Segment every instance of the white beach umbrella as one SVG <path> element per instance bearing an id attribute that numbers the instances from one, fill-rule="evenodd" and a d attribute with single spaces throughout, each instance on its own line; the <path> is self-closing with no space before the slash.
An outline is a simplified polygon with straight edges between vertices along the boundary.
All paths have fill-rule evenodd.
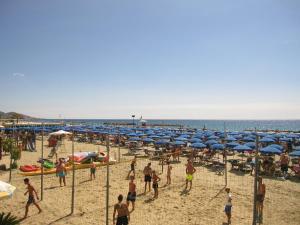
<path id="1" fill-rule="evenodd" d="M 11 197 L 16 189 L 17 188 L 9 184 L 2 181 L 0 181 L 0 197 L 1 201 L 2 199 Z"/>
<path id="2" fill-rule="evenodd" d="M 62 130 L 58 130 L 60 131 L 57 131 L 49 134 L 52 136 L 56 136 L 67 135 L 71 135 L 72 133 Z"/>

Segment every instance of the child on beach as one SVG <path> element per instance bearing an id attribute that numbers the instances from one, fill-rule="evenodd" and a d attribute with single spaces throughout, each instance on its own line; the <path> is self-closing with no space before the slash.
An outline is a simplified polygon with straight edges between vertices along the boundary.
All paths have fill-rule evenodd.
<path id="1" fill-rule="evenodd" d="M 190 187 L 189 191 L 190 190 L 192 189 L 192 185 L 193 175 L 196 171 L 196 170 L 193 165 L 191 160 L 189 159 L 188 158 L 188 162 L 186 166 L 186 183 L 185 190 L 187 190 L 188 184 L 189 183 L 190 183 Z"/>
<path id="2" fill-rule="evenodd" d="M 28 178 L 25 178 L 24 180 L 24 184 L 27 185 L 27 191 L 23 194 L 26 196 L 28 192 L 28 199 L 25 210 L 25 214 L 24 219 L 27 218 L 29 209 L 29 207 L 32 203 L 33 204 L 36 206 L 39 211 L 40 214 L 42 211 L 38 204 L 36 203 L 34 195 L 35 194 L 38 201 L 39 199 L 38 195 L 35 189 L 30 183 Z"/>
<path id="3" fill-rule="evenodd" d="M 96 165 L 92 159 L 90 171 L 90 180 L 91 180 L 93 179 L 91 178 L 96 179 L 95 175 L 96 171 Z"/>
<path id="4" fill-rule="evenodd" d="M 123 199 L 123 195 L 119 195 L 118 198 L 118 203 L 114 205 L 113 220 L 113 224 L 120 225 L 128 225 L 128 224 L 130 220 L 130 214 L 128 210 L 128 208 L 126 204 L 122 203 Z M 117 222 L 115 217 L 115 215 L 116 217 L 116 212 L 118 213 L 117 220 Z"/>
<path id="5" fill-rule="evenodd" d="M 155 171 L 153 170 L 152 174 L 153 184 L 152 186 L 154 190 L 154 198 L 158 198 L 158 183 L 161 179 L 157 176 Z"/>
<path id="6" fill-rule="evenodd" d="M 167 163 L 167 185 L 170 185 L 171 183 L 171 175 L 172 165 L 171 167 L 169 160 Z"/>
<path id="7" fill-rule="evenodd" d="M 60 157 L 59 162 L 56 167 L 56 176 L 60 177 L 59 178 L 59 182 L 61 187 L 62 187 L 62 180 L 64 184 L 65 187 L 66 185 L 66 180 L 65 178 L 67 170 L 66 169 L 63 159 L 62 160 Z"/>
<path id="8" fill-rule="evenodd" d="M 227 199 L 225 204 L 225 208 L 224 210 L 227 217 L 227 224 L 230 224 L 231 222 L 231 217 L 232 201 L 232 196 L 230 192 L 230 188 L 226 188 L 225 190 L 227 194 Z"/>
<path id="9" fill-rule="evenodd" d="M 127 205 L 129 208 L 129 203 L 132 202 L 132 210 L 133 212 L 135 208 L 136 192 L 136 184 L 134 182 L 135 177 L 134 176 L 130 176 L 129 189 L 129 191 L 127 197 Z"/>
<path id="10" fill-rule="evenodd" d="M 130 165 L 130 170 L 128 174 L 127 179 L 129 179 L 131 172 L 133 172 L 133 176 L 135 176 L 135 169 L 137 156 L 134 156 L 134 157 Z"/>

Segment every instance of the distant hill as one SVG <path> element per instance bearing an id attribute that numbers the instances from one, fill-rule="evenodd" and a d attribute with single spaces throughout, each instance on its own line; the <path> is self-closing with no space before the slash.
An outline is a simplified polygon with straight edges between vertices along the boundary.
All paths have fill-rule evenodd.
<path id="1" fill-rule="evenodd" d="M 0 119 L 26 119 L 24 120 L 29 119 L 33 119 L 33 117 L 30 117 L 30 116 L 15 112 L 9 112 L 7 113 L 0 111 Z"/>

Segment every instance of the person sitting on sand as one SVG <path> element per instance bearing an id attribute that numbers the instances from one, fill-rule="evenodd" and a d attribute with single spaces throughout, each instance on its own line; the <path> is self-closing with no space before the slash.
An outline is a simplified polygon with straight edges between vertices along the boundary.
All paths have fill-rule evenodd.
<path id="1" fill-rule="evenodd" d="M 287 178 L 288 168 L 289 160 L 290 160 L 286 152 L 284 153 L 282 153 L 280 157 L 280 162 L 281 170 L 283 174 L 283 178 L 285 179 Z"/>
<path id="2" fill-rule="evenodd" d="M 132 172 L 133 172 L 133 176 L 135 176 L 135 169 L 137 156 L 134 156 L 134 157 L 130 165 L 130 170 L 128 174 L 127 179 L 128 179 L 131 173 Z"/>
<path id="3" fill-rule="evenodd" d="M 185 190 L 187 190 L 188 184 L 189 183 L 190 183 L 190 187 L 189 191 L 190 190 L 192 189 L 192 185 L 193 175 L 196 171 L 196 170 L 193 165 L 191 161 L 191 160 L 188 159 L 188 162 L 186 166 L 186 183 Z"/>
<path id="4" fill-rule="evenodd" d="M 227 224 L 230 224 L 231 222 L 231 217 L 232 201 L 232 196 L 230 192 L 230 188 L 226 188 L 225 190 L 227 194 L 227 199 L 225 204 L 225 208 L 224 210 L 227 217 Z"/>
<path id="5" fill-rule="evenodd" d="M 257 209 L 256 209 L 257 211 L 257 215 L 260 222 L 262 220 L 263 208 L 264 198 L 265 200 L 266 187 L 264 183 L 262 183 L 262 177 L 259 177 L 258 180 L 258 186 L 256 198 L 257 202 L 256 205 Z"/>
<path id="6" fill-rule="evenodd" d="M 157 176 L 156 172 L 153 170 L 152 175 L 153 180 L 153 184 L 152 186 L 154 190 L 154 198 L 158 198 L 158 183 L 161 179 Z"/>
<path id="7" fill-rule="evenodd" d="M 170 185 L 171 183 L 171 174 L 172 166 L 171 166 L 169 161 L 167 161 L 167 185 Z"/>
<path id="8" fill-rule="evenodd" d="M 61 159 L 60 157 L 59 162 L 56 167 L 56 176 L 60 177 L 59 178 L 59 182 L 61 187 L 62 187 L 62 180 L 64 184 L 65 187 L 66 185 L 66 181 L 65 177 L 67 173 L 66 168 L 64 162 L 62 158 Z"/>
<path id="9" fill-rule="evenodd" d="M 130 176 L 129 189 L 129 191 L 127 197 L 127 205 L 129 208 L 129 203 L 132 202 L 132 210 L 133 212 L 135 208 L 136 194 L 136 184 L 134 182 L 135 177 L 134 176 Z"/>
<path id="10" fill-rule="evenodd" d="M 38 195 L 35 189 L 30 183 L 28 178 L 25 178 L 24 180 L 24 184 L 27 185 L 27 191 L 23 194 L 26 196 L 28 192 L 28 199 L 25 210 L 25 214 L 24 219 L 27 218 L 29 209 L 29 207 L 32 203 L 33 204 L 36 206 L 39 211 L 40 214 L 42 211 L 40 207 L 36 202 L 35 199 L 34 195 L 35 193 L 36 197 L 38 201 L 39 199 Z"/>
<path id="11" fill-rule="evenodd" d="M 91 180 L 93 179 L 91 178 L 96 179 L 95 175 L 96 171 L 96 165 L 94 161 L 92 159 L 90 170 L 90 180 Z"/>
<path id="12" fill-rule="evenodd" d="M 149 193 L 151 190 L 151 178 L 152 180 L 151 173 L 152 175 L 151 163 L 147 163 L 149 164 L 145 167 L 143 172 L 144 174 L 145 188 L 144 193 L 146 193 L 147 183 L 149 188 Z"/>
<path id="13" fill-rule="evenodd" d="M 114 205 L 113 220 L 113 224 L 120 225 L 128 225 L 128 224 L 130 220 L 130 214 L 128 208 L 126 204 L 122 203 L 123 199 L 123 195 L 119 195 L 118 198 L 118 203 Z M 118 213 L 117 220 L 116 222 L 116 212 Z"/>

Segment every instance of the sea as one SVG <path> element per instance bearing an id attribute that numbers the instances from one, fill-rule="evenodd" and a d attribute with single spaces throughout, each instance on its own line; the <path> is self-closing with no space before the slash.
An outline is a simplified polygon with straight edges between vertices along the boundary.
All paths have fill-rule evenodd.
<path id="1" fill-rule="evenodd" d="M 203 129 L 203 128 L 221 131 L 225 129 L 229 131 L 233 131 L 256 130 L 270 130 L 289 131 L 300 132 L 300 120 L 147 120 L 148 125 L 149 124 L 174 125 L 183 126 L 188 128 L 192 128 Z M 103 125 L 109 123 L 132 123 L 133 121 L 129 119 L 68 119 L 62 120 L 46 120 L 55 122 L 62 121 L 68 124 L 77 124 L 97 126 Z M 136 119 L 134 123 L 137 123 Z"/>

